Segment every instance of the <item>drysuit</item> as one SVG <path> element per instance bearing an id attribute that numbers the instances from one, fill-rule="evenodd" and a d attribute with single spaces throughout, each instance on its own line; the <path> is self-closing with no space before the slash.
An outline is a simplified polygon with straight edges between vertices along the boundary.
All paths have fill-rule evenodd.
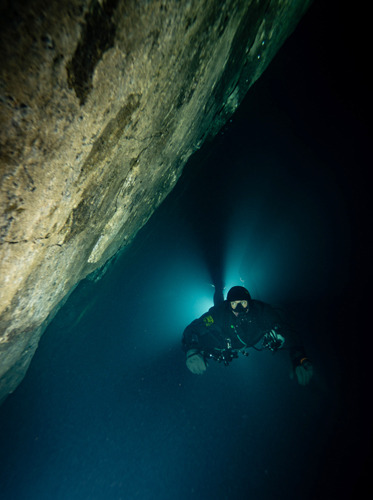
<path id="1" fill-rule="evenodd" d="M 206 369 L 208 359 L 214 359 L 227 365 L 241 353 L 247 355 L 248 348 L 255 348 L 259 350 L 268 349 L 275 351 L 279 349 L 287 349 L 299 383 L 307 383 L 312 375 L 312 366 L 307 358 L 300 338 L 296 332 L 282 320 L 280 314 L 268 304 L 260 301 L 251 299 L 248 303 L 247 311 L 243 314 L 235 315 L 228 300 L 217 306 L 212 307 L 207 312 L 187 326 L 182 337 L 182 346 L 186 354 L 186 363 L 189 370 L 196 374 L 202 374 Z M 297 372 L 297 367 L 303 367 L 298 372 L 305 376 L 300 381 Z"/>

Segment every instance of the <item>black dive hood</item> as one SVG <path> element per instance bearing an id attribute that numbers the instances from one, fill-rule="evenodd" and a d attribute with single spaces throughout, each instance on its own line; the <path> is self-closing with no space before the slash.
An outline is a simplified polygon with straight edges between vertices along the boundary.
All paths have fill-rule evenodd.
<path id="1" fill-rule="evenodd" d="M 245 300 L 249 302 L 251 300 L 251 296 L 247 289 L 241 286 L 234 286 L 229 290 L 227 295 L 227 299 L 229 302 L 241 300 Z"/>
<path id="2" fill-rule="evenodd" d="M 232 312 L 236 313 L 236 316 L 241 317 L 247 313 L 249 309 L 249 305 L 251 300 L 250 294 L 247 289 L 241 286 L 233 286 L 229 291 L 227 295 L 227 299 L 229 303 L 235 301 L 247 301 L 248 305 L 245 309 L 241 303 L 237 304 L 236 308 L 234 309 L 231 307 Z"/>

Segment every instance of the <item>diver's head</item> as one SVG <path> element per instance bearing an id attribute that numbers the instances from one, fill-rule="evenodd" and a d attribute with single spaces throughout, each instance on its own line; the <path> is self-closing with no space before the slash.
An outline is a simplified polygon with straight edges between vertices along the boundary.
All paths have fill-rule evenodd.
<path id="1" fill-rule="evenodd" d="M 251 299 L 250 294 L 247 289 L 241 286 L 233 286 L 229 291 L 227 295 L 227 299 L 230 304 L 231 309 L 234 315 L 238 317 L 243 315 L 247 313 L 249 309 L 249 303 Z"/>

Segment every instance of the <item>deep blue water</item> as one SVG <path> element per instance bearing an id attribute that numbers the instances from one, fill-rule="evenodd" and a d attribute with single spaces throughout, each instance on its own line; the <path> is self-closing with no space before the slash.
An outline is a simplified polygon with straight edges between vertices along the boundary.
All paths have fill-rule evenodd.
<path id="1" fill-rule="evenodd" d="M 369 365 L 364 362 L 368 346 L 363 321 L 364 275 L 361 238 L 365 227 L 363 174 L 368 148 L 363 116 L 360 112 L 360 95 L 346 92 L 357 76 L 343 81 L 339 72 L 343 56 L 336 52 L 338 28 L 329 34 L 333 13 L 317 4 L 287 43 L 221 134 L 191 159 L 178 186 L 138 236 L 130 252 L 118 260 L 99 283 L 83 282 L 45 332 L 25 380 L 0 408 L 0 499 L 8 500 L 232 499 L 240 500 L 361 498 L 371 449 L 371 413 L 368 402 Z M 299 387 L 289 376 L 287 353 L 254 352 L 226 367 L 212 363 L 204 377 L 192 376 L 186 369 L 179 341 L 185 325 L 212 305 L 212 279 L 223 278 L 229 287 L 242 278 L 254 297 L 285 308 L 300 333 L 315 367 L 315 378 L 308 387 Z M 345 56 L 354 52 L 345 40 L 342 44 Z M 332 62 L 324 47 L 336 56 Z"/>

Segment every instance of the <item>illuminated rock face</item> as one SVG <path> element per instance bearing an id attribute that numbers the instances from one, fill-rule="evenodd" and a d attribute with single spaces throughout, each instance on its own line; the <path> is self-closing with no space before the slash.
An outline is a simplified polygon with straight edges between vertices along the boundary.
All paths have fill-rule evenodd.
<path id="1" fill-rule="evenodd" d="M 14 0 L 1 8 L 0 85 L 1 148 L 0 241 L 0 400 L 13 390 L 23 378 L 44 328 L 79 281 L 102 266 L 121 248 L 127 246 L 175 184 L 189 156 L 218 131 L 235 110 L 249 88 L 262 73 L 285 39 L 293 30 L 309 3 L 303 0 L 226 0 L 154 1 L 130 0 L 36 0 L 32 2 Z"/>

